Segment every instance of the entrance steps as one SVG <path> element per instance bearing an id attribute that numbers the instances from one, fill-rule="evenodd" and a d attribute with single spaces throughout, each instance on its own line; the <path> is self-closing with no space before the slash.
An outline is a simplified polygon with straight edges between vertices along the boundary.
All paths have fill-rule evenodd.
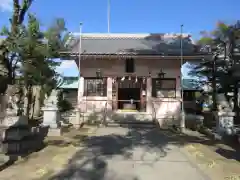
<path id="1" fill-rule="evenodd" d="M 147 113 L 141 112 L 123 112 L 119 111 L 114 113 L 109 117 L 111 118 L 107 118 L 107 126 L 115 126 L 126 127 L 143 128 L 155 128 L 156 126 L 156 124 L 153 119 L 152 115 Z"/>
<path id="2" fill-rule="evenodd" d="M 126 112 L 118 111 L 116 112 L 115 112 L 111 114 L 109 119 L 107 120 L 118 122 L 127 122 L 125 123 L 132 122 L 143 122 L 143 123 L 147 122 L 151 122 L 153 121 L 153 117 L 152 114 L 147 113 L 143 112 Z"/>
<path id="3" fill-rule="evenodd" d="M 97 113 L 83 113 L 82 116 L 84 123 L 84 124 L 95 125 L 105 124 L 111 126 L 129 126 L 150 127 L 155 127 L 155 122 L 151 114 L 144 112 L 122 112 L 116 111 L 118 112 L 109 112 L 105 113 L 101 112 Z"/>
<path id="4" fill-rule="evenodd" d="M 136 128 L 156 128 L 157 126 L 155 122 L 126 122 L 128 123 L 124 122 L 108 122 L 106 125 L 106 126 L 111 127 L 121 127 Z"/>

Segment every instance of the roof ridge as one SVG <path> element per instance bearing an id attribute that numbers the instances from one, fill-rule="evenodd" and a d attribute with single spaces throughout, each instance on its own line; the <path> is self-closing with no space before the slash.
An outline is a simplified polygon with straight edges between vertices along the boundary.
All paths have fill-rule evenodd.
<path id="1" fill-rule="evenodd" d="M 91 39 L 98 38 L 145 38 L 149 36 L 156 35 L 162 36 L 164 38 L 172 37 L 176 37 L 181 35 L 181 33 L 82 33 L 81 35 L 83 39 L 84 38 L 93 38 Z M 190 35 L 190 33 L 182 33 L 183 37 L 189 37 Z M 81 33 L 71 33 L 75 36 L 79 36 L 80 34 Z"/>

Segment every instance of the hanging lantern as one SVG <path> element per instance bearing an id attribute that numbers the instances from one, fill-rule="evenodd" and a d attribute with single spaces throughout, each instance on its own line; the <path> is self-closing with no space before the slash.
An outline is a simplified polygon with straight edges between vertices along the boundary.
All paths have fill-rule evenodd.
<path id="1" fill-rule="evenodd" d="M 98 78 L 102 77 L 102 73 L 100 69 L 99 68 L 96 72 L 96 77 Z"/>
<path id="2" fill-rule="evenodd" d="M 125 76 L 124 75 L 121 79 L 121 81 L 124 81 L 125 80 Z"/>
<path id="3" fill-rule="evenodd" d="M 159 79 L 160 78 L 164 78 L 164 77 L 166 73 L 165 74 L 162 70 L 162 68 L 158 74 Z"/>
<path id="4" fill-rule="evenodd" d="M 138 81 L 138 79 L 136 75 L 135 82 L 136 84 Z"/>
<path id="5" fill-rule="evenodd" d="M 144 85 L 146 81 L 144 76 L 142 81 Z"/>
<path id="6" fill-rule="evenodd" d="M 151 77 L 151 72 L 149 72 L 148 76 Z"/>
<path id="7" fill-rule="evenodd" d="M 131 76 L 129 76 L 128 80 L 130 81 L 131 80 Z"/>

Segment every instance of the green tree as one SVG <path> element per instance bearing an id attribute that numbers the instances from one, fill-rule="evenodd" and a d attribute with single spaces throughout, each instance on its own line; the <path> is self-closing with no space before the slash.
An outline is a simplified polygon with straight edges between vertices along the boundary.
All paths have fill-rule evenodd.
<path id="1" fill-rule="evenodd" d="M 55 70 L 59 63 L 53 60 L 60 57 L 60 52 L 66 50 L 65 45 L 66 41 L 69 37 L 69 34 L 66 29 L 64 20 L 60 18 L 56 19 L 46 31 L 41 31 L 39 22 L 35 16 L 29 13 L 27 25 L 19 25 L 18 28 L 19 35 L 18 38 L 12 39 L 10 41 L 6 41 L 5 44 L 10 49 L 11 46 L 11 53 L 8 54 L 14 54 L 15 58 L 13 62 L 14 62 L 14 74 L 18 74 L 18 78 L 19 82 L 21 82 L 24 94 L 23 93 L 24 105 L 24 114 L 29 117 L 39 116 L 40 112 L 40 108 L 43 102 L 44 94 L 47 93 L 56 87 L 58 75 Z M 11 31 L 4 27 L 3 35 L 10 36 Z"/>
<path id="2" fill-rule="evenodd" d="M 238 90 L 237 83 L 239 79 L 233 77 L 233 69 L 239 61 L 239 57 L 234 56 L 233 49 L 238 48 L 236 43 L 239 36 L 239 27 L 237 22 L 235 25 L 229 25 L 219 22 L 216 29 L 210 33 L 202 32 L 203 37 L 198 41 L 198 45 L 202 46 L 202 49 L 208 51 L 212 54 L 212 58 L 203 60 L 198 66 L 194 67 L 193 71 L 189 73 L 193 75 L 203 76 L 207 79 L 202 83 L 209 83 L 212 87 L 212 91 L 208 94 L 212 96 L 213 104 L 213 109 L 217 109 L 217 105 L 216 96 L 218 92 L 225 93 L 226 98 L 229 99 L 228 92 L 234 92 L 234 107 L 235 113 L 238 105 L 237 101 L 238 97 Z"/>
<path id="3" fill-rule="evenodd" d="M 37 97 L 32 95 L 33 86 L 37 87 L 38 91 L 43 91 L 43 94 L 47 93 L 56 87 L 58 75 L 55 70 L 59 63 L 53 60 L 60 57 L 60 52 L 66 50 L 65 45 L 65 41 L 69 38 L 69 34 L 66 29 L 64 20 L 60 18 L 55 20 L 49 28 L 45 32 L 41 32 L 40 28 L 40 24 L 34 15 L 29 15 L 28 26 L 23 31 L 20 45 L 21 49 L 20 57 L 22 58 L 20 72 L 23 76 L 24 85 L 26 94 L 25 95 L 25 115 L 29 116 L 29 112 L 32 108 L 36 112 L 35 115 L 38 115 L 40 112 L 40 108 L 42 104 L 43 96 Z M 42 94 L 41 92 L 37 92 L 38 95 Z M 30 114 L 33 116 L 34 113 Z M 33 106 L 37 104 L 34 108 Z"/>
<path id="4" fill-rule="evenodd" d="M 16 41 L 20 35 L 19 30 L 19 26 L 21 26 L 24 20 L 24 18 L 28 10 L 33 2 L 33 0 L 23 0 L 21 4 L 20 4 L 19 0 L 13 0 L 13 11 L 12 16 L 10 19 L 10 31 L 9 31 L 7 36 L 0 43 L 0 65 L 1 69 L 0 76 L 0 80 L 1 84 L 0 93 L 4 93 L 7 89 L 8 84 L 13 84 L 14 82 L 15 76 L 15 72 L 14 74 L 17 64 L 18 60 L 16 51 L 17 45 Z M 5 34 L 6 30 L 4 27 L 3 31 Z"/>

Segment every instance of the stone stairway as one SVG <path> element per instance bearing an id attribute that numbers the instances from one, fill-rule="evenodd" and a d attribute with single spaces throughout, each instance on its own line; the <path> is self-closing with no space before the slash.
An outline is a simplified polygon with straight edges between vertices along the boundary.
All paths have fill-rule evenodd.
<path id="1" fill-rule="evenodd" d="M 156 124 L 151 114 L 144 113 L 138 112 L 119 112 L 109 113 L 105 115 L 104 112 L 100 112 L 102 113 L 95 113 L 94 115 L 90 113 L 84 113 L 83 116 L 84 122 L 89 125 L 98 125 L 117 126 L 128 126 L 135 127 L 156 127 Z"/>

